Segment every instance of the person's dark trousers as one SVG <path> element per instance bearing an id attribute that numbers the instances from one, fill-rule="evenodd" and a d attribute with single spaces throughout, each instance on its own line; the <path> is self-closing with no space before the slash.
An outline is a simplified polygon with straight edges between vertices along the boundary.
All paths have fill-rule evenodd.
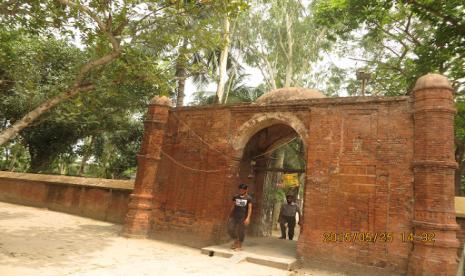
<path id="1" fill-rule="evenodd" d="M 281 235 L 282 238 L 286 238 L 286 225 L 285 225 L 287 222 L 288 230 L 288 234 L 289 240 L 292 240 L 294 236 L 294 229 L 296 224 L 296 220 L 295 217 L 286 216 L 282 216 L 282 220 L 280 221 Z"/>
<path id="2" fill-rule="evenodd" d="M 242 243 L 244 241 L 245 235 L 245 230 L 244 219 L 238 219 L 230 218 L 228 224 L 228 233 L 232 239 L 237 240 L 238 240 Z"/>

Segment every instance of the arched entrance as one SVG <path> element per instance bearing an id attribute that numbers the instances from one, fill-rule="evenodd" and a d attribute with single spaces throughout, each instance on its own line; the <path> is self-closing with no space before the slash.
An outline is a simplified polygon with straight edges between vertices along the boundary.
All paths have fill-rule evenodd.
<path id="1" fill-rule="evenodd" d="M 251 234 L 255 236 L 268 237 L 273 235 L 273 230 L 278 230 L 276 226 L 280 208 L 285 199 L 285 194 L 290 194 L 294 195 L 299 205 L 303 203 L 302 199 L 305 168 L 305 164 L 303 144 L 297 133 L 290 127 L 284 124 L 277 124 L 264 128 L 251 137 L 244 150 L 240 165 L 240 174 L 241 182 L 249 184 L 250 187 L 249 192 L 255 200 L 255 206 L 250 229 Z"/>
<path id="2" fill-rule="evenodd" d="M 306 161 L 306 151 L 300 135 L 286 122 L 275 120 L 266 120 L 250 126 L 256 133 L 250 133 L 248 140 L 243 148 L 239 169 L 240 182 L 248 184 L 249 188 L 249 194 L 254 198 L 254 205 L 251 224 L 248 228 L 248 238 L 266 245 L 276 244 L 277 253 L 293 256 L 296 254 L 296 244 L 301 228 L 296 224 L 293 241 L 282 241 L 278 239 L 281 235 L 278 219 L 281 206 L 286 202 L 284 197 L 288 194 L 294 195 L 297 204 L 303 211 L 303 201 Z M 245 245 L 247 248 L 247 237 Z"/>

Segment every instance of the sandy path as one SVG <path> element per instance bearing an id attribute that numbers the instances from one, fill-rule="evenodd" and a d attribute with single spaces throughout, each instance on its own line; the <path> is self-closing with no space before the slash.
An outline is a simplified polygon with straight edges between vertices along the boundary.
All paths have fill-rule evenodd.
<path id="1" fill-rule="evenodd" d="M 142 240 L 128 239 L 118 236 L 121 226 L 113 224 L 47 210 L 4 203 L 0 202 L 0 276 L 15 275 L 126 275 L 237 275 L 288 275 L 290 272 L 248 263 L 233 263 L 227 259 L 218 257 L 210 257 L 200 254 L 200 250 L 153 240 Z"/>
<path id="2" fill-rule="evenodd" d="M 123 275 L 153 275 L 157 276 L 200 275 L 231 276 L 242 275 L 259 276 L 264 275 L 275 276 L 294 275 L 317 276 L 335 276 L 343 274 L 308 268 L 297 271 L 291 272 L 245 262 L 235 263 L 228 259 L 219 257 L 210 257 L 200 254 L 200 250 L 188 247 L 152 240 L 145 240 L 129 239 L 119 236 L 121 225 L 109 223 L 43 209 L 10 204 L 0 202 L 0 276 L 7 276 L 16 275 L 20 276 L 89 275 L 106 275 L 110 276 Z"/>

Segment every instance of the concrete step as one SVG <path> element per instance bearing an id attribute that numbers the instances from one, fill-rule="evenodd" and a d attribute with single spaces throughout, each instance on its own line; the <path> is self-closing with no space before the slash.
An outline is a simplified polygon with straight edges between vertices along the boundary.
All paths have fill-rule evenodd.
<path id="1" fill-rule="evenodd" d="M 281 257 L 273 256 L 273 251 L 268 254 L 263 252 L 255 253 L 253 249 L 244 249 L 240 251 L 235 251 L 227 247 L 227 245 L 219 245 L 213 246 L 205 247 L 201 249 L 201 253 L 207 255 L 211 257 L 216 256 L 224 257 L 225 258 L 229 258 L 231 262 L 235 263 L 239 263 L 245 261 L 252 263 L 285 270 L 292 270 L 296 267 L 297 263 L 297 259 L 293 257 Z"/>

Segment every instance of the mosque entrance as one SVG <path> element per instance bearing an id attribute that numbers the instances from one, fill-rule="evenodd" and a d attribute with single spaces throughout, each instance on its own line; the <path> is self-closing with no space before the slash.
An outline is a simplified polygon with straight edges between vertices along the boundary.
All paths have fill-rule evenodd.
<path id="1" fill-rule="evenodd" d="M 245 147 L 240 165 L 240 177 L 241 183 L 246 183 L 249 187 L 249 193 L 254 200 L 254 210 L 252 214 L 252 219 L 248 235 L 256 237 L 262 237 L 279 238 L 281 234 L 279 223 L 279 215 L 282 206 L 286 204 L 286 195 L 292 195 L 295 203 L 302 211 L 305 174 L 305 156 L 303 144 L 295 130 L 287 125 L 280 123 L 264 128 L 260 130 L 251 137 Z M 299 225 L 296 223 L 293 240 L 297 240 L 299 233 Z M 296 215 L 296 221 L 298 222 L 300 218 Z M 291 238 L 286 234 L 287 239 Z M 289 230 L 286 223 L 287 232 Z"/>
<path id="2" fill-rule="evenodd" d="M 305 172 L 306 167 L 304 146 L 297 132 L 291 127 L 283 123 L 276 122 L 270 126 L 265 126 L 252 135 L 244 147 L 239 170 L 240 183 L 247 183 L 249 195 L 253 197 L 253 209 L 251 222 L 247 229 L 247 233 L 243 246 L 243 254 L 235 255 L 253 262 L 262 263 L 266 260 L 272 266 L 290 270 L 296 263 L 296 256 L 297 242 L 301 230 L 298 224 L 300 218 L 296 213 L 293 239 L 289 240 L 289 223 L 285 224 L 286 239 L 279 239 L 282 235 L 280 227 L 279 218 L 281 207 L 287 204 L 286 195 L 292 195 L 295 203 L 301 211 L 303 207 Z M 225 244 L 201 249 L 205 254 L 222 255 L 229 258 L 233 253 L 229 248 L 231 242 Z"/>

